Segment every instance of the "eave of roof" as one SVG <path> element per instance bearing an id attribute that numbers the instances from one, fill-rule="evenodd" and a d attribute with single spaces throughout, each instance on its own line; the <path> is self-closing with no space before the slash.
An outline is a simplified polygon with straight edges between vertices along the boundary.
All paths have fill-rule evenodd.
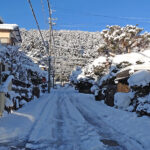
<path id="1" fill-rule="evenodd" d="M 16 24 L 0 24 L 0 30 L 13 30 L 18 29 L 18 25 Z"/>
<path id="2" fill-rule="evenodd" d="M 121 80 L 128 77 L 133 73 L 137 71 L 144 70 L 150 71 L 150 64 L 148 63 L 146 64 L 132 65 L 125 68 L 124 68 L 117 73 L 115 81 L 116 80 L 117 82 L 117 80 Z"/>

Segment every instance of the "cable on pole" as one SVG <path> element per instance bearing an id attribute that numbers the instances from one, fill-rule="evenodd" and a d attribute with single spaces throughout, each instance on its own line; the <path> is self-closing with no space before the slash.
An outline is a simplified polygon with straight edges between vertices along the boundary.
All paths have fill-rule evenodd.
<path id="1" fill-rule="evenodd" d="M 46 12 L 44 7 L 44 3 L 43 0 L 41 0 L 42 9 L 43 17 L 44 15 L 45 24 L 48 25 L 48 20 L 46 19 L 47 17 L 46 16 Z"/>
<path id="2" fill-rule="evenodd" d="M 29 4 L 34 18 L 39 32 L 44 46 L 46 49 L 47 47 L 44 40 L 40 27 L 35 14 L 32 4 L 30 0 L 28 0 L 28 2 Z M 40 49 L 40 51 L 41 51 L 41 50 Z"/>

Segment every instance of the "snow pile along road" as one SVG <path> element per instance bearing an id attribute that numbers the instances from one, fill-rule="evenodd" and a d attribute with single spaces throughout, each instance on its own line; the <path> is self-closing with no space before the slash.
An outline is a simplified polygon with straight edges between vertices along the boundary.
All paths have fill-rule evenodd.
<path id="1" fill-rule="evenodd" d="M 53 90 L 50 95 L 45 95 L 39 99 L 26 104 L 26 106 L 14 113 L 5 117 L 0 119 L 0 149 L 7 149 L 11 147 L 14 147 L 22 149 L 27 148 L 31 149 L 68 150 L 135 150 L 149 150 L 150 144 L 150 136 L 148 131 L 150 131 L 150 120 L 148 117 L 144 117 L 138 118 L 135 113 L 126 112 L 109 107 L 100 102 L 96 102 L 93 95 L 88 95 L 77 93 L 74 89 L 68 88 L 62 88 L 56 91 Z"/>

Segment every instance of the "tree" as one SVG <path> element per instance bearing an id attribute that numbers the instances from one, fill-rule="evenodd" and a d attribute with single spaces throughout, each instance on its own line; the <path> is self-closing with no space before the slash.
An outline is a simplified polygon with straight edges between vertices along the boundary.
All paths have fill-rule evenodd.
<path id="1" fill-rule="evenodd" d="M 135 49 L 139 51 L 139 49 L 142 49 L 147 47 L 148 45 L 149 47 L 150 39 L 150 35 L 149 33 L 145 33 L 141 35 L 140 34 L 143 30 L 143 29 L 136 26 L 130 25 L 124 26 L 126 27 L 121 27 L 117 25 L 113 25 L 115 26 L 107 26 L 107 29 L 102 31 L 101 34 L 102 37 L 104 41 L 103 44 L 101 44 L 98 50 L 99 54 L 100 53 L 108 51 L 116 53 L 127 53 L 131 52 L 131 50 Z"/>

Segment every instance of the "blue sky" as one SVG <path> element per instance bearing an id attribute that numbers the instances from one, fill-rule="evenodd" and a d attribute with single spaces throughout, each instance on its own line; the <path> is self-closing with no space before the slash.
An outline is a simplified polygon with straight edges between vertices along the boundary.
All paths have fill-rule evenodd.
<path id="1" fill-rule="evenodd" d="M 52 9 L 57 10 L 53 13 L 53 17 L 58 19 L 56 22 L 56 26 L 53 28 L 58 30 L 63 29 L 72 30 L 95 31 L 100 31 L 105 29 L 106 25 L 119 25 L 123 26 L 127 24 L 131 24 L 134 25 L 139 24 L 139 26 L 150 32 L 150 14 L 149 12 L 150 0 L 94 0 L 50 0 Z M 0 15 L 6 23 L 14 23 L 18 24 L 21 28 L 32 29 L 37 28 L 34 20 L 27 0 L 1 0 L 0 5 Z M 44 12 L 42 9 L 41 0 L 31 0 L 38 20 L 40 25 L 41 29 L 48 29 L 48 23 L 45 21 L 48 17 L 48 12 L 46 0 L 43 0 L 44 4 Z"/>

